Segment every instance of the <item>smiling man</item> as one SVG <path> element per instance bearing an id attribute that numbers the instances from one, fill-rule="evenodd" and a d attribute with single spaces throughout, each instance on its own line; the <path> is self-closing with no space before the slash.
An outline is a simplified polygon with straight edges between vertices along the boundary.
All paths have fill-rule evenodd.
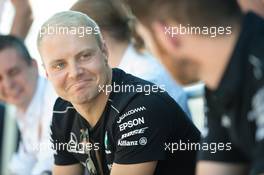
<path id="1" fill-rule="evenodd" d="M 16 113 L 15 115 L 19 130 L 21 134 L 18 151 L 14 153 L 11 161 L 9 165 L 10 173 L 20 175 L 47 174 L 51 172 L 53 159 L 52 154 L 52 149 L 49 148 L 50 144 L 49 135 L 50 126 L 52 115 L 52 109 L 57 97 L 51 85 L 47 80 L 38 75 L 38 70 L 36 61 L 32 59 L 23 42 L 19 39 L 13 36 L 0 35 L 0 99 L 4 101 L 5 103 L 14 105 L 16 108 Z"/>
<path id="2" fill-rule="evenodd" d="M 108 175 L 143 175 L 186 174 L 190 175 L 194 173 L 195 150 L 184 150 L 171 149 L 171 144 L 182 142 L 198 143 L 199 137 L 199 132 L 174 100 L 165 92 L 148 82 L 128 74 L 119 69 L 110 69 L 108 62 L 108 51 L 95 22 L 83 13 L 70 11 L 66 11 L 54 15 L 43 24 L 38 40 L 38 46 L 46 71 L 48 78 L 54 86 L 60 98 L 55 102 L 52 126 L 52 136 L 55 152 L 55 164 L 53 172 L 56 175 L 78 175 L 83 173 L 84 167 L 92 175 Z M 67 31 L 80 27 L 89 28 L 85 36 L 81 37 L 75 32 L 59 32 L 62 28 Z M 152 87 L 151 92 L 147 94 L 132 87 L 144 87 L 147 86 Z M 53 33 L 44 33 L 47 27 L 54 28 Z M 113 88 L 118 86 L 119 90 L 109 92 L 109 87 Z"/>

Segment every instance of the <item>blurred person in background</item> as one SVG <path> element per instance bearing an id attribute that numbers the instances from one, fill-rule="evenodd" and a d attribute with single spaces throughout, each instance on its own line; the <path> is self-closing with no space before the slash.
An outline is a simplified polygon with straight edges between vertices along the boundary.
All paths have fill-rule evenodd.
<path id="1" fill-rule="evenodd" d="M 9 32 L 10 34 L 18 37 L 23 40 L 25 39 L 28 33 L 32 23 L 33 22 L 33 18 L 31 6 L 29 0 L 10 0 L 14 8 L 15 12 L 14 18 L 12 20 L 11 28 Z M 1 137 L 0 138 L 0 151 L 5 151 L 4 150 L 2 150 L 3 145 L 3 141 L 4 131 L 5 111 L 4 113 L 6 106 L 3 102 L 3 104 L 1 104 L 1 108 L 3 108 L 3 110 L 1 110 L 0 119 L 1 123 L 0 132 Z M 2 23 L 3 19 L 3 12 L 8 12 L 4 10 L 8 1 L 9 0 L 0 0 L 0 29 L 4 28 Z M 0 162 L 0 173 L 1 171 L 1 165 L 2 165 L 1 161 Z M 2 156 L 1 155 L 0 160 L 1 160 Z"/>
<path id="2" fill-rule="evenodd" d="M 195 1 L 189 0 L 126 0 L 127 4 L 138 19 L 140 21 L 137 28 L 139 33 L 144 39 L 148 46 L 164 63 L 173 75 L 175 79 L 184 83 L 189 82 L 181 76 L 185 71 L 189 76 L 189 80 L 199 79 L 206 83 L 206 105 L 205 109 L 206 113 L 205 126 L 203 130 L 203 138 L 201 143 L 221 144 L 223 149 L 218 150 L 213 154 L 208 150 L 201 149 L 198 157 L 197 172 L 198 175 L 235 175 L 250 174 L 255 175 L 264 174 L 264 124 L 263 120 L 264 100 L 264 20 L 256 13 L 252 12 L 252 6 L 248 6 L 248 13 L 243 15 L 236 0 L 199 0 Z M 173 67 L 165 63 L 174 62 L 174 65 L 180 65 L 182 61 L 190 64 L 189 69 L 185 69 L 180 73 L 173 70 Z M 195 27 L 195 30 L 204 30 L 203 33 L 187 33 L 181 34 L 179 31 L 181 26 L 188 27 Z M 215 37 L 211 34 L 216 31 Z M 226 149 L 229 144 L 231 148 Z"/>
<path id="3" fill-rule="evenodd" d="M 110 0 L 79 0 L 73 6 L 71 10 L 83 12 L 96 21 L 99 26 L 101 30 L 107 46 L 109 49 L 109 63 L 111 67 L 118 67 L 126 72 L 136 76 L 143 79 L 164 87 L 169 94 L 182 108 L 191 119 L 191 116 L 187 102 L 187 96 L 183 89 L 176 83 L 166 70 L 151 54 L 144 50 L 144 46 L 140 39 L 136 34 L 134 29 L 133 18 L 126 10 L 122 5 L 114 3 Z"/>
<path id="4" fill-rule="evenodd" d="M 21 134 L 18 151 L 12 156 L 12 159 L 9 165 L 10 173 L 17 175 L 33 175 L 52 172 L 51 170 L 53 163 L 53 153 L 50 147 L 51 143 L 49 139 L 50 124 L 52 116 L 53 107 L 55 100 L 57 97 L 55 92 L 50 84 L 42 77 L 38 76 L 38 70 L 36 61 L 30 56 L 23 42 L 19 39 L 10 35 L 0 35 L 0 99 L 8 104 L 14 105 L 16 108 L 16 115 L 15 115 L 19 130 Z"/>
<path id="5" fill-rule="evenodd" d="M 31 25 L 33 21 L 32 9 L 30 4 L 29 0 L 10 0 L 14 8 L 15 12 L 15 14 L 12 23 L 11 29 L 9 33 L 12 35 L 14 35 L 24 40 L 27 35 Z M 1 22 L 2 13 L 4 10 L 5 2 L 6 4 L 7 0 L 0 0 L 0 20 Z M 0 26 L 1 28 L 1 24 Z"/>
<path id="6" fill-rule="evenodd" d="M 2 153 L 3 138 L 3 132 L 2 128 L 4 128 L 4 123 L 5 109 L 4 104 L 3 106 L 2 101 L 0 101 L 0 129 L 1 127 L 0 132 L 0 150 Z M 2 157 L 0 157 L 0 164 L 1 166 L 2 164 Z M 2 167 L 0 166 L 0 172 L 2 171 Z"/>

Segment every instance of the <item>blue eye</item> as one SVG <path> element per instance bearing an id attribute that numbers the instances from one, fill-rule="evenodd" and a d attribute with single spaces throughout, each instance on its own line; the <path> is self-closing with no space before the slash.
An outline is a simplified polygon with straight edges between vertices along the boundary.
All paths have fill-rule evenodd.
<path id="1" fill-rule="evenodd" d="M 59 63 L 55 65 L 54 64 L 54 69 L 58 70 L 62 70 L 65 66 L 65 64 L 63 63 Z"/>

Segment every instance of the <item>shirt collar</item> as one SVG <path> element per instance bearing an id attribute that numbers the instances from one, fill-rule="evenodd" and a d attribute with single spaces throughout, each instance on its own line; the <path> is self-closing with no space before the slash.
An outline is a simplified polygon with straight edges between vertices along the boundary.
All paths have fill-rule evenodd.
<path id="1" fill-rule="evenodd" d="M 43 103 L 42 103 L 44 92 L 45 87 L 46 83 L 45 84 L 45 79 L 39 76 L 37 80 L 37 86 L 32 99 L 25 113 L 20 112 L 22 111 L 17 111 L 17 115 L 22 117 L 18 117 L 18 121 L 21 118 L 25 118 L 21 116 L 26 116 L 27 119 L 29 117 L 27 116 L 32 116 L 37 117 L 40 112 Z"/>

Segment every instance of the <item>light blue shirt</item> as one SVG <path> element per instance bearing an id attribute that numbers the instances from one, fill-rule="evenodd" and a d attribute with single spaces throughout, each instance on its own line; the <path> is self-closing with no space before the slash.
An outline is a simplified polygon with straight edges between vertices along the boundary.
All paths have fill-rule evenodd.
<path id="1" fill-rule="evenodd" d="M 158 85 L 159 86 L 165 87 L 165 89 L 168 93 L 182 108 L 191 119 L 191 116 L 189 108 L 187 102 L 187 96 L 185 92 L 182 87 L 178 85 L 170 75 L 165 69 L 152 55 L 147 52 L 140 53 L 136 51 L 136 49 L 131 45 L 129 45 L 124 54 L 122 58 L 121 62 L 118 67 L 126 72 L 143 79 L 151 82 Z"/>

